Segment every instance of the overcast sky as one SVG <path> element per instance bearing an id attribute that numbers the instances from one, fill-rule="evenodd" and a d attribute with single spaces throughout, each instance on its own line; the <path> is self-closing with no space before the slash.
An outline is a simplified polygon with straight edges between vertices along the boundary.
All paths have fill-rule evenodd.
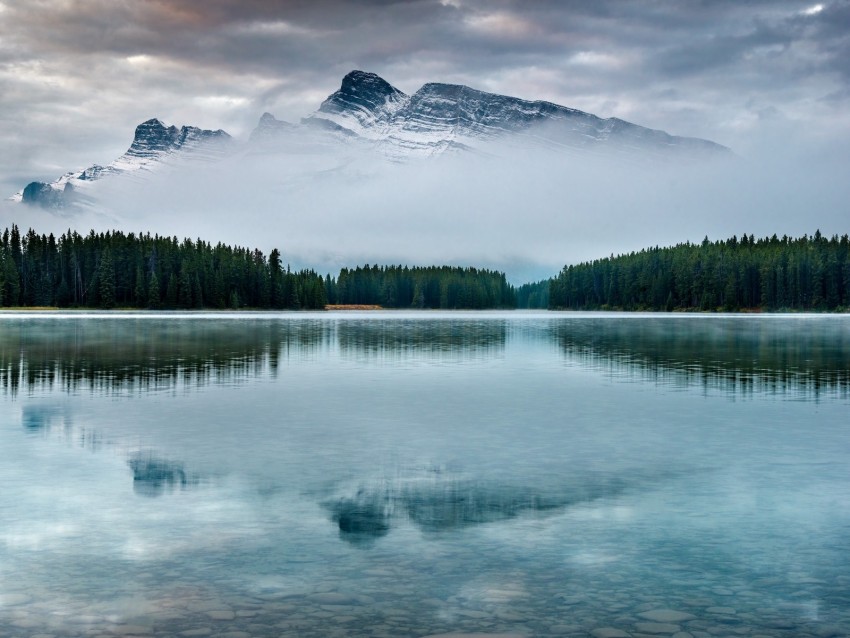
<path id="1" fill-rule="evenodd" d="M 427 81 L 451 82 L 530 99 L 542 99 L 682 135 L 703 137 L 727 145 L 745 158 L 761 154 L 847 159 L 850 139 L 850 0 L 814 2 L 739 0 L 661 2 L 654 0 L 407 0 L 0 0 L 0 184 L 6 197 L 34 179 L 50 181 L 66 171 L 110 162 L 127 149 L 137 123 L 155 116 L 170 124 L 222 128 L 239 138 L 246 138 L 264 110 L 293 122 L 313 111 L 352 68 L 375 72 L 410 94 Z"/>
<path id="2" fill-rule="evenodd" d="M 67 170 L 110 161 L 128 147 L 135 124 L 154 116 L 171 124 L 223 128 L 237 137 L 246 136 L 265 110 L 290 121 L 311 113 L 353 68 L 374 71 L 408 94 L 427 81 L 453 82 L 530 99 L 543 99 L 679 134 L 710 138 L 745 153 L 775 121 L 790 121 L 806 128 L 812 136 L 848 135 L 850 123 L 850 1 L 825 0 L 821 3 L 776 0 L 665 2 L 650 0 L 531 0 L 292 0 L 0 0 L 0 130 L 3 183 L 52 178 Z"/>

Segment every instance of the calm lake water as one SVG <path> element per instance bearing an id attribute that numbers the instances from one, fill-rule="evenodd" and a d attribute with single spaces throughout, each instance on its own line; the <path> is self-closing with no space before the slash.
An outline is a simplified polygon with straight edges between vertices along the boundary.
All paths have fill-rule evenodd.
<path id="1" fill-rule="evenodd" d="M 389 313 L 194 315 L 1 315 L 0 334 L 0 636 L 335 636 L 417 637 L 447 633 L 533 636 L 819 636 L 850 636 L 850 322 L 849 316 L 685 316 L 549 313 Z"/>

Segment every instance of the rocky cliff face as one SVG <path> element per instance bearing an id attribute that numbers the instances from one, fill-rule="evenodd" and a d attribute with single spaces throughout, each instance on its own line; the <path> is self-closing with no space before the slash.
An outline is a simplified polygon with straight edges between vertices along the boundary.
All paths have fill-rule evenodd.
<path id="1" fill-rule="evenodd" d="M 352 71 L 343 78 L 340 89 L 328 97 L 319 108 L 319 113 L 340 115 L 344 118 L 354 118 L 363 129 L 374 128 L 392 122 L 395 114 L 409 105 L 410 98 L 406 95 L 375 74 L 358 71 Z"/>
<path id="2" fill-rule="evenodd" d="M 195 150 L 230 139 L 229 135 L 222 130 L 205 130 L 192 126 L 183 126 L 179 129 L 175 126 L 166 127 L 159 119 L 151 119 L 139 124 L 136 128 L 133 141 L 124 158 L 150 159 L 159 158 L 166 154 L 189 150 Z"/>

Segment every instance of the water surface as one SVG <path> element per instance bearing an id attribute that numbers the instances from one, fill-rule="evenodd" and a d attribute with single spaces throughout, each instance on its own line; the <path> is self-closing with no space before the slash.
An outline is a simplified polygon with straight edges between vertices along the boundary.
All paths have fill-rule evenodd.
<path id="1" fill-rule="evenodd" d="M 546 636 L 731 635 L 822 636 L 850 635 L 850 319 L 845 316 L 686 316 L 548 313 L 385 313 L 4 315 L 0 319 L 0 636 L 68 635 L 421 636 L 453 632 Z"/>

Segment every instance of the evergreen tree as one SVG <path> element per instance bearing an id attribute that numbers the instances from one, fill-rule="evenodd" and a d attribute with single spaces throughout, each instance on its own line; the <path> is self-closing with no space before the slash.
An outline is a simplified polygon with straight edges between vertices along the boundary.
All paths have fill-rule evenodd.
<path id="1" fill-rule="evenodd" d="M 156 272 L 152 272 L 148 286 L 147 299 L 147 306 L 151 309 L 158 309 L 161 307 L 159 281 Z"/>
<path id="2" fill-rule="evenodd" d="M 284 276 L 280 252 L 276 247 L 269 255 L 269 264 L 270 292 L 271 298 L 270 303 L 272 308 L 279 309 L 285 307 L 284 288 L 283 278 Z"/>
<path id="3" fill-rule="evenodd" d="M 178 307 L 185 309 L 191 308 L 193 304 L 192 299 L 192 278 L 185 265 L 182 267 L 178 287 Z"/>
<path id="4" fill-rule="evenodd" d="M 7 306 L 18 306 L 20 303 L 20 276 L 15 261 L 10 253 L 7 253 L 4 259 L 3 268 L 3 304 Z"/>
<path id="5" fill-rule="evenodd" d="M 140 308 L 145 308 L 148 304 L 148 297 L 144 273 L 141 264 L 139 264 L 136 270 L 134 297 L 135 305 Z"/>
<path id="6" fill-rule="evenodd" d="M 100 305 L 104 308 L 113 308 L 116 302 L 115 295 L 115 273 L 110 251 L 106 249 L 101 258 L 99 273 L 99 287 Z"/>
<path id="7" fill-rule="evenodd" d="M 168 278 L 168 283 L 166 288 L 165 307 L 172 309 L 178 306 L 178 274 L 174 271 Z"/>

